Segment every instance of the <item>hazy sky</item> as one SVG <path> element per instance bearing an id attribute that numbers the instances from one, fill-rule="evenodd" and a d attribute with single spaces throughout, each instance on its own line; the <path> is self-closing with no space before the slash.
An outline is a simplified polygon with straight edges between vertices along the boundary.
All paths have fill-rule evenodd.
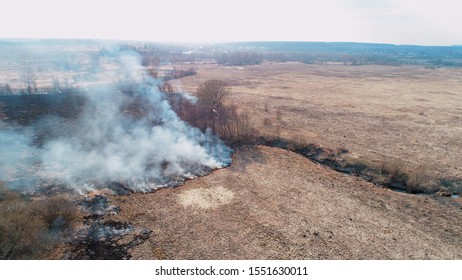
<path id="1" fill-rule="evenodd" d="M 169 41 L 211 42 L 226 41 L 342 41 L 432 45 L 443 45 L 462 44 L 462 0 L 457 0 L 308 0 L 280 0 L 276 1 L 242 0 L 225 1 L 215 0 L 115 0 L 111 1 L 91 0 L 1 0 L 0 37 L 7 38 L 88 38 Z"/>

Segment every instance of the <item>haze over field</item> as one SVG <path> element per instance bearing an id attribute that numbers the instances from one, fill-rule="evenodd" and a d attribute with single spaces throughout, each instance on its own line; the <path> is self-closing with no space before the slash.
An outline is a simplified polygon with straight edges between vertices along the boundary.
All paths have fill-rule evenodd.
<path id="1" fill-rule="evenodd" d="M 462 152 L 462 37 L 460 33 L 462 3 L 454 0 L 429 1 L 407 0 L 244 1 L 180 0 L 60 1 L 4 0 L 2 9 L 0 36 L 0 259 L 420 259 L 462 259 L 462 170 L 459 159 Z"/>
<path id="2" fill-rule="evenodd" d="M 229 164 L 231 150 L 209 131 L 204 133 L 179 119 L 157 87 L 158 82 L 141 70 L 141 57 L 135 52 L 114 51 L 113 55 L 120 66 L 121 80 L 118 85 L 106 85 L 92 88 L 82 97 L 86 100 L 75 122 L 51 115 L 37 119 L 25 129 L 0 129 L 0 181 L 5 181 L 10 188 L 34 189 L 40 180 L 47 180 L 47 184 L 57 178 L 79 192 L 95 188 L 94 181 L 107 182 L 116 178 L 134 190 L 151 191 L 157 187 L 175 185 L 187 178 L 205 174 L 212 169 L 223 167 Z M 37 144 L 40 135 L 47 135 L 45 142 Z M 0 120 L 0 127 L 9 127 Z"/>
<path id="3" fill-rule="evenodd" d="M 243 0 L 227 1 L 197 0 L 151 1 L 144 0 L 120 1 L 65 1 L 45 0 L 41 1 L 23 0 L 7 0 L 2 2 L 5 11 L 0 19 L 0 25 L 9 27 L 0 29 L 0 37 L 7 38 L 84 38 L 167 41 L 211 42 L 224 41 L 338 41 L 430 45 L 453 45 L 462 44 L 459 28 L 462 24 L 462 19 L 459 14 L 462 9 L 462 2 L 455 0 L 428 1 L 410 0 L 403 1 L 391 0 L 368 1 L 364 0 L 347 0 L 305 1 L 301 0 L 269 1 L 247 1 Z"/>

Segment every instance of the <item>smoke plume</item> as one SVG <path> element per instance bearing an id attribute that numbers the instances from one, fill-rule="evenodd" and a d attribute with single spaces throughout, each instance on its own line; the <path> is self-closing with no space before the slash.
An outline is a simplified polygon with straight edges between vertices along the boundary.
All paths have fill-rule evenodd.
<path id="1" fill-rule="evenodd" d="M 61 124 L 56 126 L 62 132 L 46 139 L 39 145 L 33 144 L 39 130 L 45 126 L 46 120 L 37 121 L 33 127 L 13 129 L 0 124 L 0 180 L 15 188 L 27 188 L 32 190 L 39 185 L 54 184 L 64 184 L 79 192 L 102 187 L 111 182 L 117 182 L 134 191 L 148 191 L 159 187 L 177 185 L 186 179 L 205 174 L 213 169 L 224 167 L 230 163 L 231 150 L 209 131 L 204 133 L 181 120 L 171 108 L 163 93 L 157 90 L 157 81 L 145 75 L 137 53 L 118 53 L 118 59 L 120 66 L 117 76 L 119 81 L 116 85 L 101 85 L 89 87 L 85 95 L 87 101 L 77 119 L 73 121 L 55 119 L 51 122 Z"/>

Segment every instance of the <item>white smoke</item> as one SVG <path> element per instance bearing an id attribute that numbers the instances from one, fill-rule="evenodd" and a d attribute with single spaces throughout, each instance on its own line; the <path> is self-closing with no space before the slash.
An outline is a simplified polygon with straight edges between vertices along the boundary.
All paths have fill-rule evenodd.
<path id="1" fill-rule="evenodd" d="M 175 185 L 187 178 L 205 174 L 213 169 L 220 168 L 229 164 L 231 150 L 227 147 L 214 135 L 209 132 L 204 133 L 182 121 L 172 109 L 162 93 L 157 90 L 157 82 L 144 75 L 138 55 L 133 53 L 124 53 L 119 57 L 121 80 L 124 86 L 129 86 L 132 94 L 123 94 L 118 86 L 107 86 L 91 89 L 86 93 L 88 101 L 79 118 L 65 135 L 48 140 L 39 148 L 32 145 L 31 135 L 10 130 L 0 130 L 0 180 L 12 184 L 17 183 L 21 174 L 31 180 L 21 181 L 21 184 L 33 184 L 50 181 L 62 183 L 79 191 L 102 187 L 109 182 L 116 181 L 131 189 L 138 191 L 147 191 L 164 186 Z"/>
<path id="2" fill-rule="evenodd" d="M 0 121 L 0 181 L 4 181 L 12 188 L 25 188 L 22 186 L 34 184 L 34 180 L 28 174 L 35 172 L 31 169 L 34 165 L 38 151 L 35 147 L 31 145 L 31 140 L 32 138 L 28 131 L 22 130 L 21 133 L 6 127 L 8 126 Z"/>

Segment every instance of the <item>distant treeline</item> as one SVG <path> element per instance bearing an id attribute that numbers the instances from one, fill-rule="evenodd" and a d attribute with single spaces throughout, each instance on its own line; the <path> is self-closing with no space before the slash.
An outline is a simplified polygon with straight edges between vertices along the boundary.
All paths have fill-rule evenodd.
<path id="1" fill-rule="evenodd" d="M 0 40 L 0 66 L 20 76 L 15 81 L 4 78 L 0 80 L 0 95 L 67 93 L 74 90 L 66 80 L 59 81 L 57 76 L 51 81 L 45 81 L 49 85 L 43 86 L 45 82 L 39 79 L 39 72 L 57 71 L 67 77 L 72 77 L 73 81 L 94 81 L 98 79 L 98 74 L 106 70 L 104 65 L 117 62 L 122 50 L 140 54 L 141 63 L 152 77 L 166 81 L 196 74 L 195 64 L 215 63 L 226 66 L 236 66 L 255 65 L 264 62 L 300 62 L 310 64 L 321 64 L 334 63 L 348 65 L 421 65 L 428 68 L 447 67 L 462 67 L 462 46 L 424 46 L 360 43 L 322 42 L 252 42 L 209 44 L 169 44 L 138 42 L 87 40 Z M 175 65 L 172 70 L 165 70 L 172 67 L 160 67 L 167 64 Z M 173 90 L 167 83 L 165 87 L 166 91 Z"/>
<path id="2" fill-rule="evenodd" d="M 403 45 L 359 43 L 298 42 L 297 42 L 247 42 L 243 43 L 228 43 L 224 44 L 169 46 L 153 44 L 144 44 L 140 46 L 128 46 L 141 54 L 143 58 L 143 65 L 157 65 L 167 63 L 189 63 L 206 62 L 217 63 L 221 65 L 251 65 L 258 64 L 264 61 L 275 62 L 300 62 L 312 64 L 322 64 L 332 62 L 350 65 L 376 64 L 381 65 L 404 65 L 409 64 L 431 66 L 462 67 L 462 46 L 425 46 Z"/>
<path id="3" fill-rule="evenodd" d="M 35 77 L 33 80 L 29 80 L 25 81 L 23 86 L 19 88 L 14 88 L 7 83 L 0 83 L 0 96 L 9 95 L 28 95 L 51 94 L 66 94 L 76 92 L 79 90 L 76 87 L 70 86 L 66 79 L 64 83 L 62 83 L 57 79 L 53 79 L 52 85 L 39 87 L 36 82 Z"/>
<path id="4" fill-rule="evenodd" d="M 135 42 L 92 40 L 0 40 L 0 48 L 4 49 L 0 54 L 8 54 L 11 49 L 31 49 L 42 50 L 38 53 L 46 54 L 53 53 L 64 57 L 58 60 L 63 70 L 69 70 L 70 66 L 75 66 L 75 58 L 71 54 L 76 54 L 73 47 L 92 49 L 87 58 L 89 67 L 98 63 L 100 57 L 114 56 L 114 49 L 138 52 L 142 58 L 142 64 L 153 68 L 159 65 L 172 63 L 173 64 L 217 63 L 223 65 L 247 65 L 258 64 L 264 61 L 275 62 L 285 62 L 290 61 L 321 64 L 331 62 L 342 63 L 348 65 L 373 64 L 390 64 L 395 65 L 412 64 L 429 66 L 462 67 L 462 46 L 428 46 L 341 42 L 246 42 L 211 44 L 175 44 L 143 42 Z M 70 50 L 64 53 L 57 53 L 62 49 Z"/>

